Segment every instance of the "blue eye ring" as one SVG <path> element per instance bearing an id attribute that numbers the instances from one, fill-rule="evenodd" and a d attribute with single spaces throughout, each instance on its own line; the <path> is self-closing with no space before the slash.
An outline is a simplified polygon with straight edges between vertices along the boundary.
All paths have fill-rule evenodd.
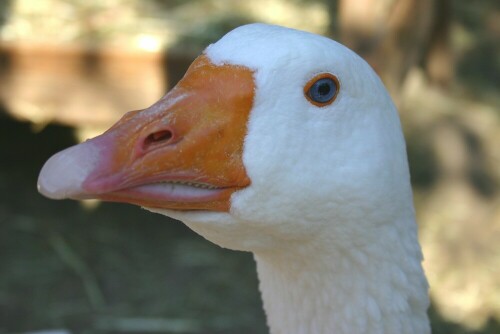
<path id="1" fill-rule="evenodd" d="M 316 106 L 321 107 L 327 106 L 333 102 L 337 96 L 340 88 L 340 84 L 337 78 L 333 75 L 329 73 L 322 73 L 315 76 L 305 85 L 304 89 L 304 93 L 309 102 Z"/>

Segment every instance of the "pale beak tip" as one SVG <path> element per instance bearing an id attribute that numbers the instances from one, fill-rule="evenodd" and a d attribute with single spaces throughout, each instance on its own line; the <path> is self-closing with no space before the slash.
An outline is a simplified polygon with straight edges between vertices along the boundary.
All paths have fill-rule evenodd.
<path id="1" fill-rule="evenodd" d="M 38 191 L 43 195 L 49 198 L 54 199 L 75 198 L 82 197 L 85 193 L 82 184 L 94 168 L 98 155 L 98 150 L 90 141 L 82 144 L 71 147 L 52 156 L 43 166 L 38 179 L 37 186 Z"/>

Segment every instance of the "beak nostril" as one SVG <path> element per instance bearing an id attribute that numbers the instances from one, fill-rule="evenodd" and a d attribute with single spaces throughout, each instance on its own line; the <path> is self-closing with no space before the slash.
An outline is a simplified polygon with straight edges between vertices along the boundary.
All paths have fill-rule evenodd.
<path id="1" fill-rule="evenodd" d="M 143 149 L 147 149 L 154 145 L 161 144 L 168 144 L 172 138 L 174 136 L 173 135 L 172 131 L 168 130 L 161 130 L 150 134 L 144 139 L 143 144 Z"/>
<path id="2" fill-rule="evenodd" d="M 163 130 L 154 133 L 149 136 L 148 137 L 152 138 L 149 140 L 156 142 L 161 141 L 165 141 L 171 138 L 172 136 L 172 132 L 169 130 Z"/>

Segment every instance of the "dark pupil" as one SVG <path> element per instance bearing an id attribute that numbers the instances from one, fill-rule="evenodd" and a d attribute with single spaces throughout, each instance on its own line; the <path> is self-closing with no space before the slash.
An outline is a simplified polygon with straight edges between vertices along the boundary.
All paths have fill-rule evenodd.
<path id="1" fill-rule="evenodd" d="M 325 96 L 323 95 L 328 95 L 331 89 L 330 85 L 326 83 L 321 83 L 319 87 L 318 88 L 318 92 L 319 94 Z"/>
<path id="2" fill-rule="evenodd" d="M 335 83 L 332 79 L 328 78 L 323 78 L 314 83 L 311 87 L 308 93 L 309 97 L 314 101 L 320 103 L 325 103 L 330 101 L 334 96 L 336 91 L 336 87 Z"/>

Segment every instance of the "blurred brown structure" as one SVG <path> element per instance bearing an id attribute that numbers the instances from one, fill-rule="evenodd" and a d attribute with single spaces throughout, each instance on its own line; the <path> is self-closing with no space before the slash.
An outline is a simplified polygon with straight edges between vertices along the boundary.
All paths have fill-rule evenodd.
<path id="1" fill-rule="evenodd" d="M 342 42 L 354 50 L 368 61 L 378 73 L 393 94 L 398 94 L 406 76 L 412 67 L 424 64 L 431 81 L 444 85 L 449 84 L 453 76 L 453 60 L 449 38 L 451 8 L 449 0 L 364 0 L 356 1 L 340 0 L 339 7 L 340 35 Z"/>
<path id="2" fill-rule="evenodd" d="M 59 46 L 16 44 L 5 44 L 0 46 L 0 52 L 4 60 L 0 77 L 3 86 L 0 92 L 0 99 L 8 110 L 12 112 L 15 117 L 43 125 L 55 121 L 72 126 L 103 127 L 111 124 L 126 111 L 144 108 L 161 96 L 166 90 L 162 55 L 158 53 L 104 49 L 89 49 L 78 46 Z"/>

